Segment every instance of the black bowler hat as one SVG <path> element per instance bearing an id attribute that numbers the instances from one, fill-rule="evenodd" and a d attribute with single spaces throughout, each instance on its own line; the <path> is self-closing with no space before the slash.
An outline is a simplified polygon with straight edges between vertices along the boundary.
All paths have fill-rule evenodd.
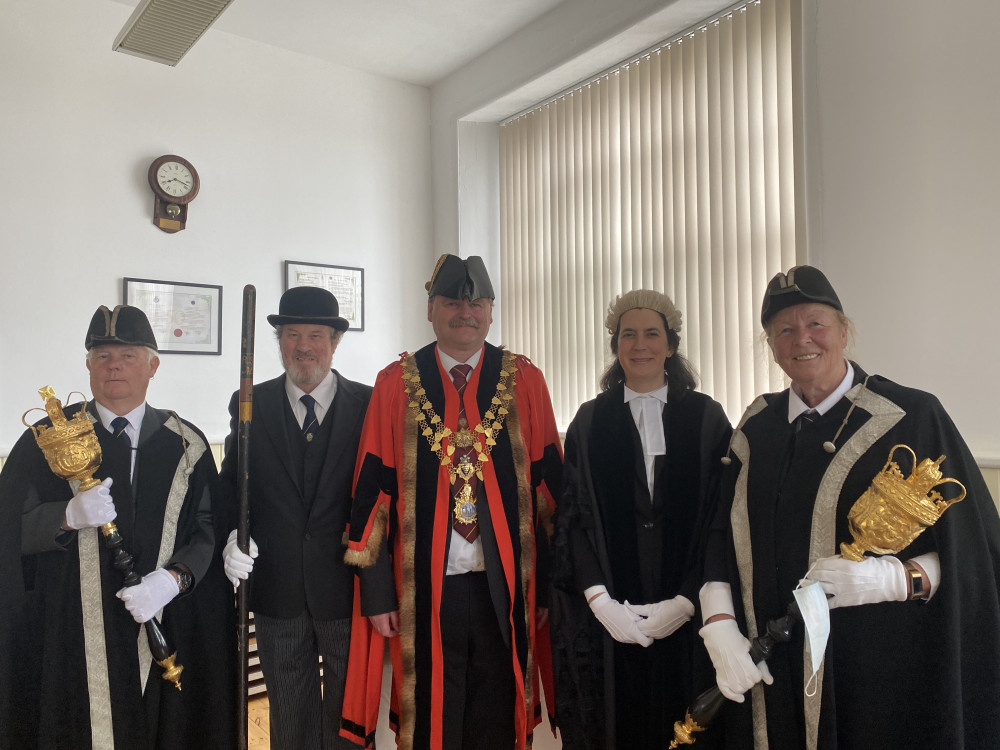
<path id="1" fill-rule="evenodd" d="M 347 320 L 339 316 L 339 304 L 335 296 L 327 290 L 317 287 L 302 286 L 292 288 L 284 292 L 280 299 L 278 314 L 267 315 L 267 322 L 275 327 L 288 324 L 319 325 L 326 325 L 340 331 L 346 331 L 350 325 Z"/>
<path id="2" fill-rule="evenodd" d="M 429 298 L 438 295 L 454 299 L 467 298 L 471 300 L 484 298 L 495 299 L 494 291 L 484 263 L 480 256 L 471 256 L 464 260 L 457 255 L 445 254 L 439 258 L 431 278 L 425 285 Z"/>
<path id="3" fill-rule="evenodd" d="M 141 309 L 126 305 L 118 305 L 112 310 L 103 305 L 95 311 L 86 335 L 85 348 L 89 351 L 92 347 L 108 344 L 118 344 L 148 347 L 156 351 L 158 346 L 148 319 Z"/>
<path id="4" fill-rule="evenodd" d="M 824 274 L 817 268 L 806 265 L 792 267 L 787 273 L 779 273 L 773 277 L 766 288 L 761 311 L 761 323 L 765 327 L 776 314 L 785 308 L 804 303 L 820 303 L 828 305 L 843 313 L 843 306 L 832 286 Z"/>

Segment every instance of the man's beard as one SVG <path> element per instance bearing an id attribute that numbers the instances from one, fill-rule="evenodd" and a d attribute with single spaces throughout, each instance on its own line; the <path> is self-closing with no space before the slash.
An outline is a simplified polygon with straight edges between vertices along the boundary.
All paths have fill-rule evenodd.
<path id="1" fill-rule="evenodd" d="M 282 357 L 284 369 L 294 384 L 301 388 L 318 385 L 325 377 L 330 368 L 317 360 L 297 360 L 294 355 L 288 360 Z"/>

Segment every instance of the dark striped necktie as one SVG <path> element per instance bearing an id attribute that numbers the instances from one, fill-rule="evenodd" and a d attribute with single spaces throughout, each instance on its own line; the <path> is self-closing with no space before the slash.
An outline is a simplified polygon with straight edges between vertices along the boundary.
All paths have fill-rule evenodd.
<path id="1" fill-rule="evenodd" d="M 306 414 L 302 426 L 302 433 L 305 437 L 307 441 L 311 442 L 318 427 L 318 422 L 315 410 L 315 406 L 316 402 L 315 398 L 308 394 L 306 394 L 299 398 L 306 408 Z"/>
<path id="2" fill-rule="evenodd" d="M 819 415 L 817 411 L 811 409 L 801 413 L 793 422 L 794 430 L 796 433 L 800 431 L 805 424 L 812 423 Z"/>
<path id="3" fill-rule="evenodd" d="M 128 420 L 124 417 L 119 416 L 114 418 L 111 423 L 113 433 L 114 437 L 123 441 L 131 450 L 132 444 L 126 428 L 127 428 L 129 424 Z"/>
<path id="4" fill-rule="evenodd" d="M 473 368 L 470 364 L 460 364 L 451 368 L 450 372 L 459 397 L 459 429 L 468 432 L 468 425 L 464 403 L 464 393 L 468 384 L 467 379 Z M 463 489 L 468 485 L 469 489 L 467 494 L 474 504 L 478 492 L 479 484 L 478 477 L 470 471 L 466 479 L 459 473 L 452 488 L 456 502 L 463 493 Z M 479 537 L 478 521 L 467 523 L 454 516 L 452 527 L 470 543 L 475 541 Z M 472 446 L 457 448 L 452 458 L 455 463 L 471 465 L 476 454 Z"/>

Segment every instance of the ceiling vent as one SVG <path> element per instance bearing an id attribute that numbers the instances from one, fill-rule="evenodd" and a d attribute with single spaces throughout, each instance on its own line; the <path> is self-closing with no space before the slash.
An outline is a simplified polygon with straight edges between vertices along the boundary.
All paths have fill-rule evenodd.
<path id="1" fill-rule="evenodd" d="M 142 0 L 114 41 L 113 50 L 133 55 L 174 67 L 194 44 L 217 19 L 233 0 Z"/>

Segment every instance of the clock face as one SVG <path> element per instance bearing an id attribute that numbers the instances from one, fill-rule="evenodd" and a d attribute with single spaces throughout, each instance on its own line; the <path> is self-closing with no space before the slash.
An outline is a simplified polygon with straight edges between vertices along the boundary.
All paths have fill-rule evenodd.
<path id="1" fill-rule="evenodd" d="M 183 164 L 173 161 L 166 161 L 157 169 L 155 177 L 158 185 L 168 195 L 179 198 L 188 195 L 195 187 L 196 181 L 190 169 Z"/>

